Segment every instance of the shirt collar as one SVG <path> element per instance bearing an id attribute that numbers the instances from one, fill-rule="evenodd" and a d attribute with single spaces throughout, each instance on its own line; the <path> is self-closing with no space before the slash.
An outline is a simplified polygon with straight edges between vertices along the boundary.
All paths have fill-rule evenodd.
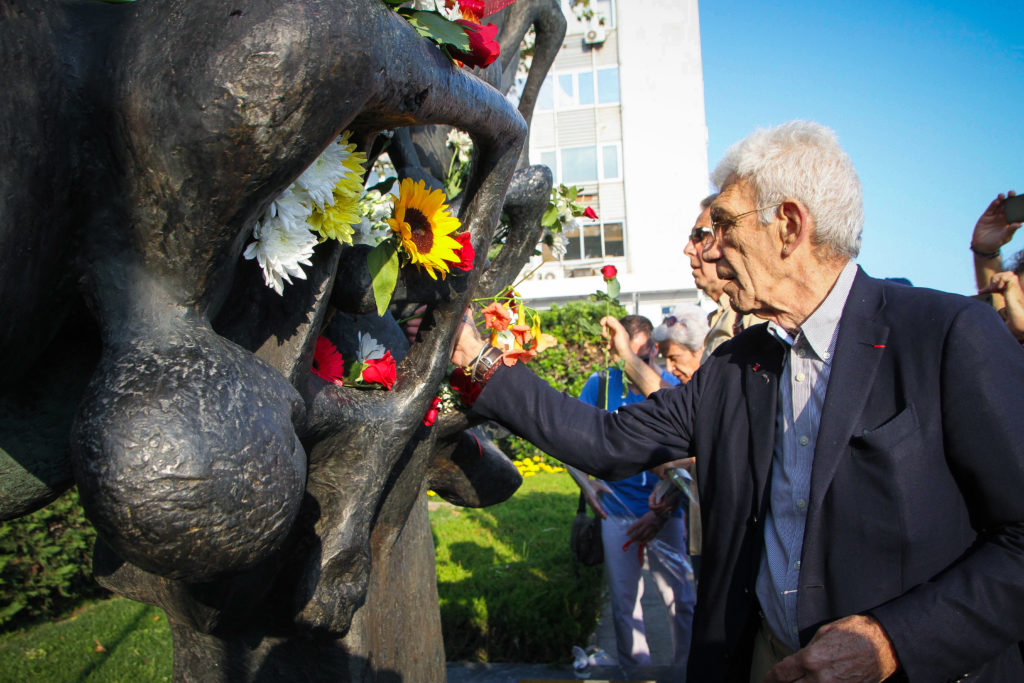
<path id="1" fill-rule="evenodd" d="M 840 319 L 857 271 L 857 264 L 849 259 L 826 298 L 803 324 L 795 337 L 774 322 L 769 322 L 769 330 L 780 340 L 791 346 L 802 337 L 817 357 L 830 364 L 834 351 Z"/>

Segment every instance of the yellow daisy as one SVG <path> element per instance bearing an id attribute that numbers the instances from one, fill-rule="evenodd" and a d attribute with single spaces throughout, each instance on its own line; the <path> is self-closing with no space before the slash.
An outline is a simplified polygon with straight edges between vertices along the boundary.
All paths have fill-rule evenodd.
<path id="1" fill-rule="evenodd" d="M 401 181 L 398 199 L 395 203 L 393 218 L 388 219 L 389 226 L 398 237 L 404 252 L 412 263 L 420 265 L 436 281 L 438 271 L 443 279 L 449 271 L 449 263 L 461 261 L 456 252 L 461 249 L 460 243 L 450 236 L 461 227 L 460 221 L 447 212 L 446 198 L 442 190 L 428 190 L 424 182 L 406 178 Z"/>
<path id="2" fill-rule="evenodd" d="M 356 145 L 349 142 L 350 132 L 346 130 L 334 143 L 332 160 L 342 170 L 343 174 L 333 188 L 333 204 L 325 204 L 322 209 L 315 206 L 312 213 L 307 219 L 308 224 L 324 239 L 336 239 L 343 243 L 352 244 L 353 226 L 360 223 L 362 218 L 359 206 L 363 191 L 363 176 L 366 159 L 364 154 L 356 151 Z"/>

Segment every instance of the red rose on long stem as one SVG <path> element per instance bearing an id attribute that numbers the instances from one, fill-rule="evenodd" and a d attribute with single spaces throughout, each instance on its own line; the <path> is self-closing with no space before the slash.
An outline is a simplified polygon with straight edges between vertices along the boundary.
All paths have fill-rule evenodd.
<path id="1" fill-rule="evenodd" d="M 499 28 L 493 24 L 480 25 L 464 19 L 460 19 L 455 22 L 464 28 L 469 40 L 469 52 L 453 49 L 452 54 L 466 65 L 483 68 L 489 65 L 496 60 L 500 53 L 500 47 L 495 38 Z"/>
<path id="2" fill-rule="evenodd" d="M 471 243 L 471 235 L 466 231 L 455 236 L 455 238 L 462 246 L 460 250 L 455 253 L 460 259 L 459 263 L 451 262 L 453 267 L 465 271 L 470 271 L 474 268 L 475 251 Z"/>
<path id="3" fill-rule="evenodd" d="M 601 273 L 605 281 L 609 281 L 617 277 L 617 270 L 615 266 L 611 265 L 607 265 L 601 268 Z"/>
<path id="4" fill-rule="evenodd" d="M 372 359 L 364 361 L 366 367 L 362 372 L 362 380 L 369 383 L 378 383 L 382 385 L 390 391 L 396 380 L 396 364 L 389 350 L 379 359 Z"/>
<path id="5" fill-rule="evenodd" d="M 344 361 L 342 356 L 337 350 L 336 346 L 326 337 L 320 336 L 317 340 L 314 351 L 314 356 L 311 371 L 325 381 L 341 385 L 344 374 Z"/>

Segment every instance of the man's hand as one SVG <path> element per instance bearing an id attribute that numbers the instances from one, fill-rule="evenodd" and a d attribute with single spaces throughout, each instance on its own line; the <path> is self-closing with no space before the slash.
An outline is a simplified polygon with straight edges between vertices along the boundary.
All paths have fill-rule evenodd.
<path id="1" fill-rule="evenodd" d="M 626 532 L 629 538 L 631 543 L 647 544 L 655 538 L 662 528 L 667 520 L 667 518 L 660 517 L 653 512 L 647 512 L 629 527 Z"/>
<path id="2" fill-rule="evenodd" d="M 606 316 L 601 319 L 602 331 L 602 336 L 609 339 L 609 348 L 612 352 L 615 359 L 617 360 L 621 359 L 628 360 L 635 355 L 630 347 L 630 338 L 628 333 L 618 320 L 611 316 Z"/>
<path id="3" fill-rule="evenodd" d="M 463 368 L 475 360 L 485 345 L 473 321 L 471 308 L 467 308 L 464 313 L 463 320 L 457 335 L 456 344 L 452 356 L 452 362 Z"/>
<path id="4" fill-rule="evenodd" d="M 657 491 L 657 487 L 649 496 L 648 502 L 651 512 L 661 517 L 667 517 L 678 507 L 682 493 L 679 489 L 674 487 L 672 488 L 659 499 L 654 498 Z"/>
<path id="5" fill-rule="evenodd" d="M 590 479 L 591 489 L 583 489 L 585 499 L 597 515 L 606 520 L 608 515 L 599 501 L 601 493 L 610 494 L 612 489 L 603 481 L 599 479 Z"/>
<path id="6" fill-rule="evenodd" d="M 823 683 L 835 681 L 845 683 L 876 683 L 885 679 L 894 673 L 899 666 L 895 651 L 884 630 L 875 618 L 865 615 L 853 615 L 822 626 L 807 646 L 781 661 L 765 678 L 765 683 L 788 683 L 794 681 L 805 683 Z"/>
<path id="7" fill-rule="evenodd" d="M 994 274 L 988 286 L 979 291 L 980 294 L 993 293 L 1000 293 L 1004 296 L 1006 321 L 1011 333 L 1019 340 L 1024 340 L 1024 291 L 1021 286 L 1019 277 L 1013 271 L 1005 271 Z"/>
<path id="8" fill-rule="evenodd" d="M 1010 191 L 1006 195 L 1000 194 L 990 204 L 978 220 L 972 235 L 971 246 L 979 251 L 992 253 L 997 251 L 1011 240 L 1016 230 L 1021 227 L 1022 223 L 1010 223 L 1006 221 L 1003 204 L 1007 196 L 1015 196 L 1015 191 Z"/>

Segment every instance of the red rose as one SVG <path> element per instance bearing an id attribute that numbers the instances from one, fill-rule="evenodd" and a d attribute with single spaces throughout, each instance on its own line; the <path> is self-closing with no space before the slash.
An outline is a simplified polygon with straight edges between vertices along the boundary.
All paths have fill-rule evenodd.
<path id="1" fill-rule="evenodd" d="M 605 281 L 609 281 L 615 279 L 617 276 L 617 270 L 615 266 L 611 265 L 606 265 L 601 269 L 601 273 Z"/>
<path id="2" fill-rule="evenodd" d="M 378 383 L 385 387 L 387 390 L 391 390 L 396 380 L 396 364 L 389 351 L 386 351 L 383 357 L 379 359 L 373 359 L 364 361 L 366 366 L 362 372 L 362 380 L 369 383 Z"/>
<path id="3" fill-rule="evenodd" d="M 432 400 L 423 420 L 423 424 L 428 427 L 434 424 L 439 414 L 439 409 L 441 401 L 440 397 L 435 396 Z"/>
<path id="4" fill-rule="evenodd" d="M 589 206 L 584 210 L 582 215 L 592 220 L 598 220 L 598 216 L 592 207 Z"/>
<path id="5" fill-rule="evenodd" d="M 495 38 L 499 28 L 493 24 L 480 25 L 460 18 L 455 22 L 463 27 L 469 39 L 469 52 L 453 49 L 452 53 L 466 65 L 483 68 L 495 61 L 500 53 L 500 47 Z"/>
<path id="6" fill-rule="evenodd" d="M 455 236 L 455 238 L 462 246 L 460 250 L 456 253 L 460 260 L 458 263 L 452 262 L 453 267 L 465 271 L 470 271 L 474 268 L 475 251 L 471 243 L 471 235 L 466 231 Z"/>

